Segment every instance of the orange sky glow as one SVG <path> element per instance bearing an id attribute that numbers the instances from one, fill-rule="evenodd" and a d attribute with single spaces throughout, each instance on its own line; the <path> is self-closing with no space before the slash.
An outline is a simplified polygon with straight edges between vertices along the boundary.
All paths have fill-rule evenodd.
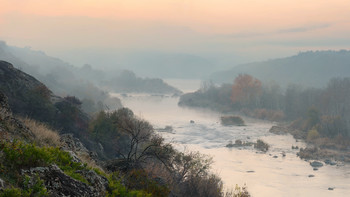
<path id="1" fill-rule="evenodd" d="M 307 25 L 311 23 L 328 23 L 326 22 L 339 23 L 346 22 L 350 17 L 350 1 L 344 0 L 271 0 L 267 1 L 263 0 L 193 0 L 186 1 L 182 0 L 78 0 L 73 1 L 67 0 L 6 0 L 8 1 L 1 0 L 2 7 L 1 14 L 12 14 L 35 15 L 44 17 L 73 16 L 78 16 L 96 18 L 103 18 L 119 20 L 132 20 L 166 22 L 184 25 L 190 25 L 197 29 L 205 28 L 200 26 L 216 27 L 217 29 L 207 28 L 211 31 L 232 31 L 236 29 L 243 30 L 248 30 L 254 26 L 268 28 L 274 28 L 290 26 Z"/>
<path id="2" fill-rule="evenodd" d="M 249 46 L 253 50 L 268 48 L 282 48 L 289 52 L 307 49 L 331 49 L 346 48 L 350 41 L 350 0 L 220 0 L 73 0 L 0 0 L 0 39 L 17 46 L 29 46 L 54 53 L 55 51 L 67 48 L 102 47 L 118 47 L 144 50 L 148 49 L 193 52 L 219 52 L 231 53 L 249 51 Z"/>

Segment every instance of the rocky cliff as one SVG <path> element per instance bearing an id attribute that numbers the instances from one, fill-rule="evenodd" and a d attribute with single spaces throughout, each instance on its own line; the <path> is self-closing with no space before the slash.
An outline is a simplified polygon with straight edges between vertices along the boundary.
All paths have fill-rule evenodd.
<path id="1" fill-rule="evenodd" d="M 9 105 L 7 96 L 0 91 L 0 185 L 0 196 L 20 196 L 24 195 L 35 196 L 105 196 L 109 187 L 109 183 L 106 177 L 99 175 L 92 169 L 86 168 L 79 156 L 84 156 L 86 161 L 88 157 L 92 161 L 94 160 L 90 157 L 90 153 L 80 141 L 71 134 L 62 135 L 61 148 L 66 151 L 60 151 L 57 149 L 45 147 L 40 148 L 35 145 L 31 145 L 35 140 L 35 136 L 32 131 L 28 128 L 19 120 L 13 116 Z M 51 156 L 48 151 L 56 151 L 56 154 L 67 155 L 61 159 L 65 158 L 68 162 L 64 164 L 58 160 L 56 161 L 42 161 Z M 27 84 L 27 88 L 34 84 Z M 7 72 L 9 75 L 14 73 Z M 16 77 L 14 74 L 10 76 Z M 64 170 L 60 168 L 66 169 L 66 173 Z M 60 164 L 61 168 L 60 167 L 56 164 Z M 67 169 L 74 169 L 68 171 Z"/>
<path id="2" fill-rule="evenodd" d="M 7 96 L 9 106 L 14 114 L 19 116 L 31 118 L 48 124 L 63 133 L 73 133 L 77 136 L 86 131 L 89 119 L 87 114 L 82 111 L 80 106 L 81 102 L 74 97 L 70 97 L 62 98 L 55 95 L 42 83 L 33 77 L 17 69 L 11 64 L 4 61 L 0 61 L 0 91 Z"/>
<path id="3" fill-rule="evenodd" d="M 8 104 L 8 99 L 6 95 L 1 92 L 0 93 L 0 140 L 3 139 L 9 140 L 18 139 L 22 139 L 25 141 L 31 141 L 35 138 L 34 137 L 33 133 L 20 121 L 13 117 L 12 112 Z"/>
<path id="4" fill-rule="evenodd" d="M 17 114 L 23 116 L 28 116 L 41 121 L 48 122 L 52 119 L 56 111 L 54 105 L 51 101 L 52 93 L 46 86 L 31 76 L 13 67 L 13 65 L 9 63 L 4 61 L 0 61 L 0 91 L 8 97 L 8 102 L 10 107 L 14 114 Z"/>

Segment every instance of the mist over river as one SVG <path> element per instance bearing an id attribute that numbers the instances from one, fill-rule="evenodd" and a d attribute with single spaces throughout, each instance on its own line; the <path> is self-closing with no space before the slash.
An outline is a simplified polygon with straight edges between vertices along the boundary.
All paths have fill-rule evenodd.
<path id="1" fill-rule="evenodd" d="M 156 129 L 168 126 L 173 126 L 173 132 L 159 132 L 162 136 L 180 150 L 200 151 L 201 153 L 211 155 L 214 161 L 212 168 L 213 172 L 217 173 L 223 180 L 226 188 L 233 188 L 237 183 L 240 187 L 246 184 L 250 193 L 254 196 L 350 196 L 350 165 L 337 165 L 335 166 L 325 165 L 315 172 L 308 162 L 302 160 L 296 156 L 297 150 L 293 150 L 291 146 L 305 147 L 306 145 L 302 142 L 298 142 L 290 135 L 276 135 L 268 132 L 275 123 L 243 117 L 247 126 L 239 127 L 227 127 L 220 125 L 219 119 L 221 115 L 210 110 L 182 108 L 177 105 L 179 98 L 168 95 L 127 94 L 129 95 L 111 94 L 119 97 L 122 101 L 123 105 L 133 110 L 136 115 L 152 123 Z M 238 139 L 245 141 L 254 142 L 258 139 L 262 139 L 270 145 L 270 150 L 266 153 L 260 152 L 251 147 L 243 148 L 225 148 L 231 139 L 233 142 Z M 165 80 L 170 84 L 185 92 L 194 91 L 199 88 L 200 82 L 195 80 Z M 281 152 L 285 152 L 285 157 L 282 156 Z M 196 123 L 189 123 L 191 119 Z M 334 190 L 328 190 L 328 188 L 334 188 Z M 314 175 L 314 177 L 309 177 L 309 175 Z"/>

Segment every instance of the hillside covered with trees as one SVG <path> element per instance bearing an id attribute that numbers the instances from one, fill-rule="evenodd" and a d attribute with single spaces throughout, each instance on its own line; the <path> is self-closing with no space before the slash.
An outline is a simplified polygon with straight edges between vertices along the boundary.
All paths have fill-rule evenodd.
<path id="1" fill-rule="evenodd" d="M 216 82 L 232 83 L 233 77 L 237 76 L 241 73 L 245 73 L 253 76 L 265 83 L 275 82 L 285 89 L 290 84 L 294 84 L 301 85 L 305 87 L 316 87 L 318 88 L 325 87 L 330 79 L 336 77 L 348 77 L 350 74 L 350 51 L 346 50 L 333 51 L 329 50 L 330 51 L 313 51 L 301 52 L 294 56 L 283 58 L 269 60 L 261 62 L 256 62 L 238 65 L 230 69 L 214 73 L 208 78 Z"/>
<path id="2" fill-rule="evenodd" d="M 227 113 L 240 113 L 251 117 L 280 122 L 290 121 L 289 129 L 299 131 L 292 133 L 295 137 L 304 139 L 312 143 L 317 147 L 329 147 L 344 150 L 348 150 L 350 143 L 350 103 L 348 98 L 350 97 L 350 78 L 332 78 L 327 84 L 326 88 L 306 88 L 296 85 L 290 85 L 285 88 L 281 88 L 277 83 L 262 83 L 259 79 L 247 74 L 240 74 L 235 79 L 233 84 L 224 84 L 220 86 L 216 86 L 212 84 L 204 84 L 202 88 L 195 92 L 182 95 L 179 102 L 180 106 L 207 108 Z"/>

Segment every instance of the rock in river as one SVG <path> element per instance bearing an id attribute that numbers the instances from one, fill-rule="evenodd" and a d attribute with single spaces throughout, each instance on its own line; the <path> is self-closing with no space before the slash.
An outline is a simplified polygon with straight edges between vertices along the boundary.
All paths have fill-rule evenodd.
<path id="1" fill-rule="evenodd" d="M 310 163 L 311 166 L 315 168 L 318 168 L 323 166 L 323 164 L 322 163 L 317 161 L 314 161 Z"/>
<path id="2" fill-rule="evenodd" d="M 337 163 L 336 162 L 329 159 L 327 159 L 323 162 L 325 162 L 325 164 L 332 165 L 336 165 Z"/>

